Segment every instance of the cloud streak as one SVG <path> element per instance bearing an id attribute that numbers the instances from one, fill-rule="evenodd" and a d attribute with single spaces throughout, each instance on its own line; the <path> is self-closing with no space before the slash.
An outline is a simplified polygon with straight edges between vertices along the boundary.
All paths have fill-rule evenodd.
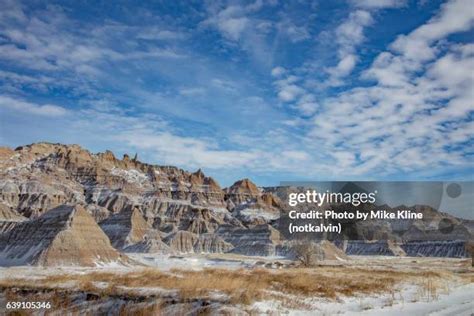
<path id="1" fill-rule="evenodd" d="M 60 116 L 67 114 L 67 110 L 60 106 L 49 104 L 44 104 L 40 105 L 22 100 L 20 100 L 6 96 L 0 96 L 0 108 L 8 109 L 25 113 L 30 114 L 53 117 Z"/>

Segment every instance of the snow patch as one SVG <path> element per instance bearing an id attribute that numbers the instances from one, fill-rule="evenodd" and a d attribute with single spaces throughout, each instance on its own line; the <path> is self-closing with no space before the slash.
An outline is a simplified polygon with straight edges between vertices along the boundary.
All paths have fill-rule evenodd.
<path id="1" fill-rule="evenodd" d="M 259 209 L 251 208 L 244 208 L 246 209 L 239 210 L 240 217 L 241 216 L 245 218 L 245 219 L 250 220 L 261 218 L 268 221 L 269 220 L 274 220 L 279 218 L 279 214 L 275 212 L 270 212 L 263 209 L 257 208 Z"/>
<path id="2" fill-rule="evenodd" d="M 149 180 L 147 175 L 135 169 L 125 170 L 118 168 L 115 167 L 110 170 L 111 175 L 118 176 L 124 179 L 128 182 L 131 183 L 135 183 L 142 184 L 146 182 Z"/>

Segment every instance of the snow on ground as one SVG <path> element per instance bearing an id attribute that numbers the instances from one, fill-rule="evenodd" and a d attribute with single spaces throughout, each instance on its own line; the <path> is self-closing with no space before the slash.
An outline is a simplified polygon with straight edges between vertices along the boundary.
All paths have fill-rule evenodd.
<path id="1" fill-rule="evenodd" d="M 184 254 L 180 256 L 140 253 L 127 253 L 128 257 L 144 265 L 139 267 L 131 266 L 127 266 L 117 262 L 103 263 L 94 268 L 90 267 L 80 267 L 68 266 L 60 267 L 22 266 L 0 267 L 0 279 L 13 278 L 23 278 L 27 277 L 33 279 L 41 278 L 45 276 L 64 274 L 82 274 L 89 273 L 93 271 L 120 273 L 125 273 L 144 268 L 144 266 L 158 268 L 162 271 L 169 271 L 173 269 L 191 270 L 198 271 L 207 268 L 235 269 L 253 267 L 257 261 L 267 261 L 280 260 L 283 258 L 278 256 L 262 257 L 255 256 L 251 257 L 216 254 Z"/>
<path id="2" fill-rule="evenodd" d="M 402 300 L 394 302 L 393 306 L 378 306 L 374 304 L 375 308 L 364 311 L 364 315 L 392 315 L 396 316 L 401 314 L 408 315 L 467 315 L 472 315 L 474 312 L 474 283 L 469 284 L 457 287 L 445 293 L 441 293 L 437 298 L 422 297 L 418 299 L 416 293 L 408 292 L 407 295 L 407 301 Z M 347 315 L 356 314 L 354 313 L 347 313 Z"/>
<path id="3" fill-rule="evenodd" d="M 145 254 L 131 253 L 126 254 L 131 258 L 147 266 L 155 267 L 159 267 L 162 271 L 168 271 L 172 269 L 200 270 L 207 266 L 211 266 L 210 262 L 203 258 L 191 257 L 186 257 L 162 255 Z"/>
<path id="4" fill-rule="evenodd" d="M 335 300 L 321 297 L 305 298 L 278 292 L 278 298 L 283 296 L 284 300 L 276 300 L 256 302 L 249 308 L 244 309 L 258 313 L 281 313 L 293 315 L 413 315 L 472 315 L 474 311 L 474 283 L 468 280 L 445 278 L 442 285 L 432 292 L 428 292 L 419 284 L 401 284 L 390 293 L 341 297 Z M 142 254 L 135 253 L 127 255 L 146 266 L 156 267 L 163 271 L 178 269 L 198 271 L 207 268 L 236 269 L 253 267 L 257 261 L 269 262 L 274 261 L 285 261 L 280 257 L 250 257 L 228 254 L 188 254 L 179 256 L 152 254 Z M 360 257 L 351 257 L 344 265 L 351 265 L 355 267 L 370 266 L 374 269 L 383 269 L 388 267 L 403 271 L 423 271 L 429 268 L 437 270 L 454 271 L 467 268 L 460 259 L 435 258 Z M 70 274 L 85 274 L 94 271 L 121 273 L 128 273 L 142 268 L 111 263 L 107 265 L 95 268 L 75 267 L 59 267 L 51 268 L 24 266 L 4 268 L 0 267 L 0 279 L 9 278 L 27 278 L 33 280 L 53 275 Z M 123 287 L 123 290 L 148 295 L 163 295 L 168 297 L 175 294 L 175 290 L 167 290 L 160 288 L 129 288 Z M 74 283 L 64 283 L 61 287 L 74 287 Z M 294 303 L 291 307 L 283 306 L 283 301 Z M 223 294 L 217 292 L 213 294 L 218 297 Z M 105 287 L 105 283 L 95 285 Z"/>
<path id="5" fill-rule="evenodd" d="M 282 259 L 281 257 L 249 257 L 245 258 L 236 256 L 235 258 L 216 255 L 194 254 L 184 254 L 180 256 L 154 254 L 132 253 L 127 253 L 127 256 L 147 266 L 160 268 L 160 270 L 167 271 L 172 269 L 195 270 L 193 271 L 209 268 L 236 269 L 250 267 L 254 266 L 255 262 L 259 261 L 268 261 Z"/>
<path id="6" fill-rule="evenodd" d="M 382 315 L 392 316 L 405 315 L 415 316 L 422 315 L 462 315 L 471 316 L 474 312 L 474 283 L 463 285 L 455 287 L 434 297 L 425 295 L 420 296 L 419 290 L 414 285 L 408 285 L 396 293 L 370 296 L 346 297 L 335 300 L 317 298 L 306 300 L 304 303 L 310 308 L 302 309 L 289 309 L 282 306 L 280 302 L 275 300 L 271 301 L 256 302 L 252 306 L 252 310 L 258 313 L 271 313 L 277 311 L 292 315 L 371 315 L 375 316 Z"/>

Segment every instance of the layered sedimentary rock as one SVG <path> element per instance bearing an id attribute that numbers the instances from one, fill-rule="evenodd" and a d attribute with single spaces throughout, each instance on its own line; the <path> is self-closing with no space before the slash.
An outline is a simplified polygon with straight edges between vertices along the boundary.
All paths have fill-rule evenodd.
<path id="1" fill-rule="evenodd" d="M 165 232 L 175 232 L 179 230 L 184 230 L 198 234 L 205 233 L 212 233 L 221 225 L 226 223 L 236 226 L 242 226 L 242 224 L 237 220 L 225 209 L 218 209 L 194 207 L 189 205 L 165 202 L 161 204 L 158 209 L 151 208 L 147 208 L 147 205 L 143 206 L 147 211 L 149 218 L 152 219 L 153 227 Z"/>
<path id="2" fill-rule="evenodd" d="M 193 174 L 174 167 L 148 165 L 125 155 L 123 159 L 118 159 L 109 151 L 97 154 L 93 154 L 76 145 L 68 145 L 39 143 L 20 147 L 14 150 L 3 149 L 0 159 L 0 199 L 15 207 L 18 212 L 28 217 L 36 216 L 53 207 L 65 203 L 82 202 L 86 204 L 94 204 L 107 208 L 111 213 L 116 213 L 131 205 L 144 205 L 144 210 L 152 214 L 157 213 L 163 202 L 167 210 L 170 205 L 177 206 L 181 205 L 207 207 L 218 210 L 225 209 L 224 192 L 213 179 L 206 176 L 199 170 Z"/>
<path id="3" fill-rule="evenodd" d="M 225 253 L 231 251 L 234 247 L 233 245 L 225 241 L 217 235 L 213 234 L 201 234 L 197 242 L 194 246 L 194 252 L 199 253 Z"/>
<path id="4" fill-rule="evenodd" d="M 225 190 L 226 194 L 227 206 L 231 210 L 233 215 L 243 223 L 249 226 L 267 224 L 279 218 L 280 214 L 281 201 L 276 196 L 269 192 L 264 192 L 248 179 L 244 179 L 236 182 L 231 186 Z"/>
<path id="5" fill-rule="evenodd" d="M 0 203 L 0 234 L 6 232 L 10 230 L 16 225 L 21 222 L 26 220 L 28 219 L 19 214 L 10 207 L 3 203 Z"/>
<path id="6" fill-rule="evenodd" d="M 280 233 L 270 225 L 265 224 L 259 225 L 249 228 L 238 228 L 226 225 L 221 226 L 216 233 L 218 235 L 227 242 L 235 246 L 232 252 L 247 255 L 251 255 L 266 256 L 275 255 L 276 251 L 276 247 L 280 242 Z"/>
<path id="7" fill-rule="evenodd" d="M 0 232 L 9 233 L 25 221 L 39 219 L 51 209 L 63 204 L 84 205 L 85 210 L 105 231 L 116 248 L 128 252 L 233 252 L 252 255 L 275 255 L 284 242 L 276 230 L 280 216 L 289 210 L 285 198 L 295 187 L 259 188 L 248 179 L 240 180 L 224 190 L 212 178 L 205 175 L 201 170 L 191 173 L 175 167 L 151 165 L 126 155 L 119 159 L 110 151 L 94 154 L 76 145 L 38 143 L 12 149 L 0 147 Z M 420 210 L 426 215 L 424 220 L 368 221 L 354 226 L 357 236 L 361 236 L 362 242 L 346 248 L 349 252 L 379 254 L 404 254 L 382 241 L 376 244 L 367 241 L 378 240 L 410 241 L 450 240 L 453 235 L 462 240 L 472 239 L 473 221 L 461 220 L 424 206 L 415 206 L 407 209 Z M 445 244 L 443 252 L 432 248 L 434 253 L 451 256 L 459 253 L 455 244 Z M 429 250 L 408 250 L 408 254 L 425 253 Z M 422 249 L 420 244 L 409 249 Z"/>
<path id="8" fill-rule="evenodd" d="M 225 241 L 217 235 L 213 234 L 206 234 L 198 235 L 191 232 L 185 231 L 179 231 L 174 234 L 168 237 L 168 243 L 171 249 L 176 252 L 181 253 L 224 253 L 229 251 L 233 249 L 233 245 Z"/>
<path id="9" fill-rule="evenodd" d="M 346 260 L 347 256 L 345 252 L 341 249 L 337 247 L 332 243 L 326 240 L 309 242 L 311 243 L 312 251 L 316 252 L 320 260 Z M 304 243 L 309 241 L 303 241 L 296 240 L 292 241 L 285 241 L 276 247 L 276 255 L 294 259 L 298 256 L 297 255 L 295 249 L 295 245 L 298 245 L 298 243 Z"/>
<path id="10" fill-rule="evenodd" d="M 406 254 L 402 247 L 400 243 L 388 240 L 377 240 L 369 241 L 359 240 L 361 241 L 354 240 L 349 241 L 344 241 L 341 245 L 341 247 L 347 255 L 373 255 L 396 256 L 405 256 Z"/>
<path id="11" fill-rule="evenodd" d="M 124 249 L 125 252 L 136 253 L 143 253 L 164 254 L 170 254 L 174 252 L 168 245 L 163 242 L 159 236 L 146 236 L 143 240 L 139 242 L 126 247 Z"/>
<path id="12" fill-rule="evenodd" d="M 112 213 L 106 208 L 100 206 L 96 204 L 87 204 L 85 207 L 88 212 L 93 216 L 94 220 L 98 223 L 103 221 L 109 217 Z"/>
<path id="13" fill-rule="evenodd" d="M 455 240 L 468 240 L 472 239 L 473 235 L 468 228 L 463 225 L 458 221 L 446 220 L 446 225 L 445 229 L 443 228 L 444 222 L 439 221 L 434 223 L 426 223 L 422 221 L 416 222 L 412 224 L 406 232 L 402 236 L 404 240 L 411 241 L 432 241 Z"/>
<path id="14" fill-rule="evenodd" d="M 139 209 L 135 207 L 130 207 L 118 213 L 113 215 L 101 222 L 100 221 L 100 226 L 105 233 L 109 238 L 112 244 L 115 248 L 122 249 L 135 244 L 139 243 L 152 236 L 158 236 L 157 232 L 153 232 L 153 230 L 149 224 L 144 218 Z"/>
<path id="15" fill-rule="evenodd" d="M 174 235 L 169 236 L 168 241 L 170 248 L 177 252 L 184 253 L 190 252 L 194 252 L 194 246 L 197 242 L 199 238 L 198 235 L 190 232 L 184 231 L 179 231 L 173 234 Z"/>
<path id="16" fill-rule="evenodd" d="M 48 163 L 49 158 L 56 155 L 60 148 L 65 148 L 66 146 L 39 143 L 28 146 L 19 148 L 6 154 L 0 155 L 0 199 L 13 208 L 19 213 L 27 217 L 35 217 L 52 208 L 65 203 L 84 203 L 84 189 L 82 185 L 73 179 L 69 173 L 55 164 Z"/>
<path id="17" fill-rule="evenodd" d="M 47 266 L 64 265 L 71 265 L 92 266 L 114 262 L 125 263 L 129 262 L 128 258 L 122 255 L 112 247 L 109 240 L 88 212 L 82 206 L 74 206 L 64 205 L 53 209 L 36 218 L 20 223 L 4 234 L 0 235 L 0 257 L 2 265 L 15 265 L 34 264 Z"/>
<path id="18" fill-rule="evenodd" d="M 401 247 L 408 256 L 416 256 L 439 257 L 448 257 L 461 258 L 470 256 L 469 252 L 466 246 L 467 242 L 460 240 L 458 241 L 412 241 L 404 243 Z"/>

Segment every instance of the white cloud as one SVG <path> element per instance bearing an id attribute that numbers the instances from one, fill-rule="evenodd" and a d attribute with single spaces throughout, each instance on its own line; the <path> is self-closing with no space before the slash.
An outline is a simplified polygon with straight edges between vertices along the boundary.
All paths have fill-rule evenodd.
<path id="1" fill-rule="evenodd" d="M 302 96 L 298 101 L 297 105 L 296 106 L 297 108 L 303 116 L 310 116 L 314 114 L 318 110 L 319 106 L 314 95 L 312 94 L 307 93 Z"/>
<path id="2" fill-rule="evenodd" d="M 179 90 L 179 94 L 186 96 L 200 96 L 205 94 L 206 92 L 206 90 L 204 88 L 200 87 L 191 87 L 189 88 L 183 88 Z"/>
<path id="3" fill-rule="evenodd" d="M 350 13 L 347 19 L 335 29 L 335 40 L 338 45 L 338 49 L 337 53 L 339 58 L 338 64 L 325 70 L 330 75 L 325 84 L 329 86 L 339 86 L 344 84 L 343 78 L 351 74 L 359 58 L 356 53 L 356 48 L 366 40 L 364 32 L 370 26 L 374 24 L 373 13 L 379 10 L 404 6 L 407 2 L 400 0 L 363 0 L 359 1 L 351 1 L 356 10 Z"/>
<path id="4" fill-rule="evenodd" d="M 471 0 L 455 0 L 447 3 L 442 6 L 440 13 L 425 24 L 407 35 L 400 35 L 397 39 L 391 46 L 393 50 L 407 58 L 418 61 L 426 61 L 433 58 L 436 54 L 436 47 L 431 46 L 432 43 L 451 34 L 468 30 L 474 26 L 474 15 L 473 4 Z"/>
<path id="5" fill-rule="evenodd" d="M 434 63 L 426 66 L 426 71 L 416 77 L 411 77 L 409 65 L 404 65 L 404 59 L 392 58 L 386 61 L 386 76 L 382 77 L 378 85 L 353 89 L 325 101 L 321 112 L 315 119 L 315 127 L 312 133 L 317 136 L 319 146 L 333 157 L 339 166 L 346 166 L 342 169 L 361 174 L 376 170 L 385 174 L 399 170 L 408 172 L 422 169 L 429 165 L 433 167 L 443 164 L 456 165 L 469 163 L 463 151 L 450 149 L 472 138 L 474 132 L 472 124 L 465 121 L 469 114 L 473 112 L 472 103 L 474 96 L 474 79 L 471 71 L 474 61 L 474 56 L 463 56 L 455 49 L 438 58 Z M 401 76 L 407 81 L 401 80 L 396 84 L 387 84 L 385 78 Z M 342 157 L 333 153 L 342 150 L 350 155 Z M 392 68 L 396 72 L 391 76 Z M 354 160 L 358 156 L 360 161 Z"/>
<path id="6" fill-rule="evenodd" d="M 282 87 L 278 93 L 278 97 L 281 101 L 288 102 L 293 101 L 300 95 L 304 93 L 304 90 L 296 85 L 286 85 Z"/>
<path id="7" fill-rule="evenodd" d="M 231 39 L 236 41 L 240 39 L 241 35 L 245 29 L 249 21 L 247 18 L 243 17 L 239 18 L 235 18 L 225 19 L 219 20 L 218 25 L 219 29 L 223 32 L 224 35 Z"/>
<path id="8" fill-rule="evenodd" d="M 232 149 L 225 149 L 220 142 L 221 138 L 198 137 L 181 135 L 158 117 L 145 113 L 139 116 L 133 117 L 118 113 L 107 113 L 90 110 L 76 112 L 69 117 L 73 120 L 69 125 L 74 129 L 81 129 L 92 135 L 103 135 L 102 140 L 121 144 L 127 148 L 145 154 L 158 164 L 173 165 L 188 169 L 204 168 L 208 170 L 223 170 L 227 172 L 246 169 L 256 172 L 273 172 L 290 170 L 299 173 L 305 164 L 310 163 L 313 157 L 303 150 L 298 150 L 288 138 L 288 132 L 280 130 L 271 130 L 248 136 L 243 131 L 232 137 L 233 144 Z"/>
<path id="9" fill-rule="evenodd" d="M 220 3 L 210 3 L 207 8 L 209 13 L 207 18 L 199 24 L 201 28 L 212 28 L 217 30 L 226 41 L 225 43 L 233 47 L 236 45 L 241 49 L 246 52 L 254 63 L 254 67 L 267 68 L 271 67 L 272 63 L 273 53 L 272 42 L 269 38 L 269 33 L 274 29 L 277 24 L 268 19 L 261 18 L 256 14 L 262 9 L 264 5 L 271 5 L 258 0 L 253 3 L 246 5 L 234 3 L 222 6 Z M 291 31 L 292 33 L 290 38 L 296 40 L 304 36 L 301 28 L 294 26 Z"/>
<path id="10" fill-rule="evenodd" d="M 318 114 L 312 117 L 314 127 L 308 135 L 307 145 L 309 151 L 323 151 L 329 155 L 325 163 L 333 162 L 341 174 L 365 175 L 374 173 L 379 177 L 402 172 L 412 173 L 426 171 L 426 167 L 432 170 L 446 170 L 447 166 L 470 166 L 469 154 L 472 149 L 467 143 L 473 140 L 474 132 L 474 125 L 471 118 L 474 113 L 472 102 L 474 98 L 474 44 L 452 44 L 446 40 L 449 35 L 472 29 L 473 11 L 467 1 L 451 1 L 444 5 L 436 16 L 407 35 L 400 36 L 390 47 L 391 51 L 382 52 L 375 59 L 372 65 L 364 72 L 362 79 L 373 79 L 375 85 L 356 87 L 324 100 L 318 105 Z M 345 66 L 341 65 L 339 69 L 343 73 L 352 69 L 353 63 L 348 61 Z M 360 39 L 360 32 L 355 31 L 354 36 Z"/>
<path id="11" fill-rule="evenodd" d="M 330 75 L 330 79 L 328 81 L 331 86 L 335 86 L 343 84 L 342 83 L 341 78 L 346 76 L 350 74 L 354 68 L 356 64 L 357 58 L 358 57 L 353 54 L 349 54 L 345 56 L 344 56 L 335 67 L 329 68 L 328 67 L 327 71 Z"/>
<path id="12" fill-rule="evenodd" d="M 244 7 L 236 5 L 231 5 L 221 10 L 216 13 L 212 13 L 209 18 L 202 22 L 201 23 L 202 26 L 212 26 L 217 28 L 221 32 L 224 37 L 231 40 L 236 41 L 240 39 L 242 34 L 246 28 L 249 24 L 249 19 L 245 16 L 247 12 Z"/>
<path id="13" fill-rule="evenodd" d="M 273 68 L 271 72 L 271 75 L 275 77 L 279 77 L 283 75 L 286 71 L 283 67 L 278 66 L 278 67 Z"/>
<path id="14" fill-rule="evenodd" d="M 164 30 L 157 28 L 153 28 L 151 29 L 146 29 L 142 30 L 137 34 L 137 38 L 147 40 L 181 40 L 187 37 L 186 36 L 186 35 L 181 32 L 174 31 L 170 30 Z"/>
<path id="15" fill-rule="evenodd" d="M 298 161 L 301 162 L 307 160 L 309 161 L 310 160 L 310 156 L 307 152 L 303 151 L 291 150 L 289 151 L 283 151 L 282 150 L 281 155 L 290 160 Z"/>
<path id="16" fill-rule="evenodd" d="M 356 7 L 360 8 L 369 9 L 378 9 L 389 8 L 402 7 L 406 5 L 406 1 L 404 0 L 351 0 L 350 2 Z"/>
<path id="17" fill-rule="evenodd" d="M 92 26 L 70 18 L 66 14 L 64 10 L 54 6 L 49 6 L 44 10 L 31 10 L 26 13 L 21 4 L 13 2 L 7 10 L 17 12 L 12 20 L 12 15 L 0 14 L 0 35 L 3 39 L 0 45 L 0 60 L 11 61 L 28 69 L 52 72 L 60 72 L 63 79 L 68 71 L 72 78 L 77 74 L 85 78 L 95 78 L 100 72 L 100 65 L 105 61 L 109 63 L 138 59 L 169 58 L 180 58 L 186 56 L 167 47 L 140 45 L 129 45 L 134 41 L 145 38 L 176 39 L 183 37 L 182 33 L 162 29 L 155 26 L 142 28 L 129 26 L 114 22 L 110 24 Z M 114 39 L 127 37 L 127 41 Z"/>
<path id="18" fill-rule="evenodd" d="M 45 116 L 61 116 L 66 114 L 67 110 L 64 108 L 56 105 L 48 104 L 39 105 L 34 103 L 29 102 L 6 96 L 0 96 L 0 107 L 1 107 L 25 113 L 25 114 L 29 114 Z"/>
<path id="19" fill-rule="evenodd" d="M 235 93 L 237 90 L 235 83 L 230 80 L 223 79 L 219 78 L 213 78 L 211 81 L 212 86 L 213 86 L 225 92 L 230 93 Z"/>
<path id="20" fill-rule="evenodd" d="M 301 113 L 305 116 L 310 116 L 314 114 L 317 110 L 319 106 L 318 103 L 312 102 L 301 102 L 297 104 L 297 107 Z"/>
<path id="21" fill-rule="evenodd" d="M 213 137 L 183 135 L 184 131 L 164 120 L 158 115 L 148 112 L 131 113 L 117 108 L 105 100 L 101 102 L 96 102 L 87 109 L 65 109 L 52 105 L 42 105 L 0 95 L 0 110 L 2 117 L 6 120 L 17 112 L 21 113 L 22 117 L 35 114 L 33 128 L 42 128 L 47 127 L 45 133 L 38 134 L 38 136 L 50 135 L 47 140 L 67 143 L 78 142 L 86 146 L 91 143 L 95 144 L 100 143 L 103 148 L 115 147 L 121 150 L 139 152 L 142 157 L 146 156 L 148 161 L 160 164 L 173 165 L 188 169 L 205 168 L 209 170 L 218 170 L 226 172 L 248 170 L 255 172 L 274 172 L 294 168 L 295 172 L 300 172 L 300 168 L 313 158 L 304 151 L 298 150 L 296 143 L 290 140 L 291 135 L 287 131 L 275 129 L 262 130 L 255 134 L 247 135 L 245 130 L 239 130 L 235 136 L 224 146 L 225 138 L 221 135 Z M 253 102 L 262 102 L 255 97 Z"/>
<path id="22" fill-rule="evenodd" d="M 334 67 L 327 68 L 326 72 L 330 75 L 327 84 L 331 86 L 341 85 L 343 83 L 340 79 L 350 74 L 355 66 L 358 58 L 355 54 L 355 48 L 365 40 L 364 29 L 374 22 L 371 14 L 369 11 L 361 10 L 357 10 L 349 14 L 348 18 L 345 22 L 338 26 L 335 32 L 336 42 L 339 47 L 337 52 L 339 59 L 338 64 Z"/>
<path id="23" fill-rule="evenodd" d="M 277 67 L 275 72 L 279 75 L 280 79 L 276 80 L 274 84 L 276 87 L 278 92 L 277 94 L 280 101 L 285 102 L 292 102 L 297 100 L 300 96 L 304 95 L 306 91 L 296 83 L 301 79 L 299 77 L 289 74 L 285 77 L 281 79 L 282 75 L 279 73 L 283 73 L 283 71 Z"/>
<path id="24" fill-rule="evenodd" d="M 193 168 L 205 167 L 210 169 L 233 168 L 241 168 L 251 163 L 258 158 L 258 154 L 254 152 L 250 152 L 231 150 L 221 150 L 205 141 L 196 138 L 177 136 L 167 132 L 153 133 L 137 130 L 139 131 L 130 131 L 117 136 L 118 140 L 124 141 L 131 146 L 141 149 L 151 150 L 157 159 L 163 162 L 162 163 L 188 167 Z"/>
<path id="25" fill-rule="evenodd" d="M 371 13 L 367 11 L 361 10 L 356 10 L 350 14 L 347 20 L 339 26 L 336 30 L 336 41 L 340 46 L 339 54 L 342 58 L 346 53 L 352 53 L 356 45 L 360 44 L 365 39 L 364 34 L 364 28 L 370 25 L 374 22 Z"/>
<path id="26" fill-rule="evenodd" d="M 272 70 L 272 76 L 279 78 L 274 83 L 277 90 L 277 94 L 278 98 L 281 102 L 288 103 L 290 108 L 297 110 L 301 115 L 307 117 L 315 114 L 319 107 L 319 106 L 314 95 L 310 93 L 298 83 L 302 79 L 297 76 L 291 75 L 284 69 L 280 67 L 277 67 Z M 292 120 L 284 123 L 287 126 L 294 125 Z M 285 73 L 286 77 L 282 78 Z"/>
<path id="27" fill-rule="evenodd" d="M 311 38 L 310 34 L 306 26 L 298 25 L 291 21 L 288 17 L 284 17 L 280 22 L 276 23 L 276 26 L 280 34 L 286 36 L 291 42 L 295 43 L 306 40 Z"/>

